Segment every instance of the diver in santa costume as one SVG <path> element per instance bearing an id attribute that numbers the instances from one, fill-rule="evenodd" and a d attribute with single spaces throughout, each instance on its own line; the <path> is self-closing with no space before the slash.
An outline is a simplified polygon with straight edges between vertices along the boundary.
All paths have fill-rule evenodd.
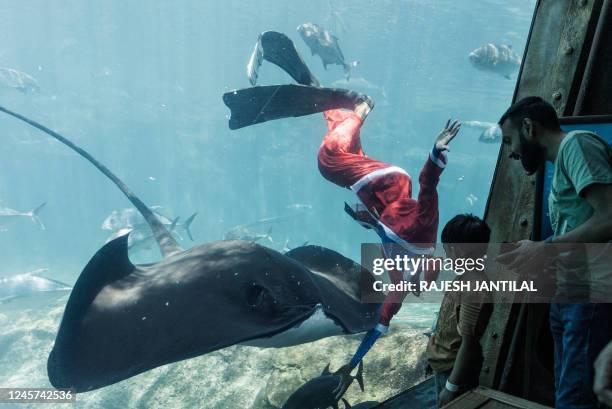
<path id="1" fill-rule="evenodd" d="M 420 189 L 417 200 L 412 198 L 412 179 L 404 169 L 368 157 L 362 150 L 360 139 L 360 128 L 374 105 L 369 97 L 356 104 L 354 110 L 330 110 L 323 113 L 329 127 L 318 153 L 319 170 L 326 179 L 342 187 L 350 188 L 360 201 L 353 206 L 345 205 L 345 211 L 364 227 L 374 230 L 382 240 L 384 256 L 392 258 L 399 254 L 410 257 L 431 256 L 435 247 L 438 225 L 438 197 L 436 188 L 441 174 L 447 163 L 446 151 L 450 142 L 458 133 L 460 126 L 458 122 L 447 121 L 446 125 L 437 137 L 420 173 L 419 180 Z M 349 365 L 350 370 L 355 368 L 379 336 L 387 332 L 392 318 L 399 310 L 407 292 L 393 291 L 387 295 L 381 308 L 379 323 L 367 333 Z M 392 271 L 389 276 L 395 284 L 401 280 L 412 281 L 420 276 L 420 271 Z M 435 280 L 436 272 L 425 271 L 423 279 L 427 281 Z"/>
<path id="2" fill-rule="evenodd" d="M 412 257 L 431 256 L 434 252 L 439 219 L 437 186 L 440 176 L 446 165 L 448 145 L 459 131 L 460 122 L 449 120 L 436 138 L 432 149 L 427 156 L 419 177 L 419 193 L 416 199 L 412 198 L 412 179 L 403 168 L 370 158 L 363 151 L 360 139 L 360 128 L 374 106 L 374 101 L 368 96 L 347 90 L 322 88 L 304 63 L 291 40 L 282 33 L 267 31 L 260 36 L 247 66 L 247 72 L 252 85 L 256 85 L 259 67 L 264 59 L 278 65 L 294 78 L 299 85 L 258 86 L 226 93 L 222 99 L 232 111 L 229 122 L 230 129 L 235 129 L 275 119 L 307 115 L 322 111 L 328 128 L 318 153 L 318 167 L 324 178 L 341 187 L 351 189 L 359 201 L 353 205 L 345 204 L 345 211 L 363 227 L 374 230 L 381 239 L 383 256 L 393 259 L 396 255 Z M 380 336 L 388 331 L 390 321 L 399 310 L 407 292 L 395 291 L 388 293 L 381 307 L 379 323 L 366 334 L 350 362 L 344 367 L 348 373 L 355 368 Z M 389 273 L 392 282 L 407 281 L 436 280 L 436 271 L 394 271 Z M 339 397 L 349 385 L 345 385 L 338 392 Z"/>

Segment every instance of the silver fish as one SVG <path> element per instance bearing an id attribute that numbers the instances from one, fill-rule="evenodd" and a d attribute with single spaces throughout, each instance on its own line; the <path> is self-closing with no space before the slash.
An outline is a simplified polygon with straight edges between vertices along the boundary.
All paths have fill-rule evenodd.
<path id="1" fill-rule="evenodd" d="M 257 242 L 263 239 L 268 241 L 273 244 L 275 242 L 271 236 L 272 226 L 268 229 L 267 233 L 259 233 L 252 231 L 243 225 L 241 226 L 236 226 L 226 233 L 223 240 L 241 240 L 253 242 Z"/>
<path id="2" fill-rule="evenodd" d="M 342 66 L 344 70 L 346 79 L 349 80 L 352 68 L 358 65 L 358 61 L 347 63 L 339 45 L 338 38 L 329 31 L 321 27 L 314 23 L 308 22 L 298 26 L 297 30 L 304 41 L 310 49 L 313 56 L 317 54 L 321 59 L 324 67 L 327 71 L 327 65 L 334 64 Z"/>
<path id="3" fill-rule="evenodd" d="M 14 69 L 8 68 L 0 67 L 0 84 L 2 87 L 14 89 L 24 93 L 40 92 L 40 87 L 36 79 L 25 73 Z"/>
<path id="4" fill-rule="evenodd" d="M 309 204 L 299 203 L 293 203 L 286 206 L 285 207 L 286 209 L 297 210 L 310 210 L 314 207 L 313 206 Z"/>
<path id="5" fill-rule="evenodd" d="M 482 131 L 479 137 L 479 141 L 485 143 L 497 143 L 501 142 L 502 137 L 502 133 L 501 129 L 497 123 L 484 122 L 476 121 L 462 121 L 462 125 L 474 128 L 481 129 Z"/>
<path id="6" fill-rule="evenodd" d="M 478 201 L 478 197 L 470 193 L 465 199 L 466 201 L 470 206 L 474 206 L 477 201 Z"/>
<path id="7" fill-rule="evenodd" d="M 287 215 L 285 216 L 280 216 L 260 219 L 249 223 L 235 226 L 228 231 L 224 236 L 223 240 L 241 240 L 255 242 L 264 239 L 271 243 L 275 243 L 271 236 L 272 225 L 271 225 L 266 233 L 259 233 L 252 230 L 252 229 L 257 227 L 266 226 L 290 219 L 294 216 Z"/>
<path id="8" fill-rule="evenodd" d="M 517 71 L 521 64 L 521 59 L 511 46 L 500 44 L 500 45 L 489 43 L 472 51 L 469 55 L 469 60 L 477 69 L 496 73 L 510 80 L 510 75 Z"/>
<path id="9" fill-rule="evenodd" d="M 129 229 L 132 233 L 130 237 L 130 241 L 140 233 L 144 232 L 145 236 L 149 236 L 150 230 L 144 219 L 135 208 L 128 208 L 120 210 L 114 210 L 111 214 L 106 217 L 101 226 L 101 229 L 115 231 L 111 238 L 115 238 L 121 236 L 116 233 L 121 230 Z M 162 206 L 151 206 L 150 208 L 154 214 L 164 226 L 183 230 L 193 242 L 194 239 L 190 229 L 191 224 L 197 215 L 197 213 L 192 214 L 185 222 L 179 223 L 179 217 L 172 219 L 165 216 L 158 211 Z M 182 237 L 175 232 L 176 235 L 182 240 Z M 149 239 L 153 239 L 152 234 Z"/>
<path id="10" fill-rule="evenodd" d="M 49 269 L 39 269 L 29 272 L 0 278 L 0 304 L 8 302 L 17 298 L 33 296 L 39 293 L 64 293 L 69 291 L 73 288 L 68 284 L 38 275 Z"/>
<path id="11" fill-rule="evenodd" d="M 47 203 L 43 203 L 36 208 L 28 212 L 22 212 L 6 207 L 0 207 L 0 229 L 4 230 L 8 224 L 12 223 L 20 219 L 27 218 L 33 222 L 38 224 L 42 230 L 45 230 L 45 227 L 38 215 Z"/>

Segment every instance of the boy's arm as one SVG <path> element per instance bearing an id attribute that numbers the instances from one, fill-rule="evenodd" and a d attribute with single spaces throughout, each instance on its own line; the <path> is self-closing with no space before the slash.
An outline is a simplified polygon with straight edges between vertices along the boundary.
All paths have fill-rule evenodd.
<path id="1" fill-rule="evenodd" d="M 482 350 L 479 342 L 488 324 L 492 311 L 492 305 L 488 301 L 488 295 L 484 293 L 470 293 L 465 297 L 470 299 L 460 303 L 458 323 L 457 329 L 462 339 L 460 347 L 451 373 L 448 379 L 449 384 L 459 387 L 457 391 L 452 391 L 446 388 L 442 392 L 440 396 L 441 404 L 449 402 L 466 391 L 465 388 L 478 383 L 479 369 L 475 366 L 483 363 Z"/>
<path id="2" fill-rule="evenodd" d="M 478 338 L 466 335 L 462 337 L 461 345 L 458 352 L 452 371 L 447 382 L 460 388 L 456 391 L 451 391 L 445 387 L 439 395 L 440 406 L 442 406 L 458 397 L 466 391 L 463 387 L 466 383 L 472 384 L 474 380 L 468 378 L 473 375 L 474 362 L 480 362 L 482 353 Z"/>

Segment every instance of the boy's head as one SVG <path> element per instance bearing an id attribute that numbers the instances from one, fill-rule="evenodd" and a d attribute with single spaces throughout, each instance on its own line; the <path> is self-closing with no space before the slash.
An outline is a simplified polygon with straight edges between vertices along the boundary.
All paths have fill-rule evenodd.
<path id="1" fill-rule="evenodd" d="M 452 218 L 444 227 L 441 235 L 441 239 L 446 253 L 449 258 L 472 257 L 477 257 L 485 254 L 490 238 L 490 229 L 485 221 L 472 214 L 461 214 Z"/>

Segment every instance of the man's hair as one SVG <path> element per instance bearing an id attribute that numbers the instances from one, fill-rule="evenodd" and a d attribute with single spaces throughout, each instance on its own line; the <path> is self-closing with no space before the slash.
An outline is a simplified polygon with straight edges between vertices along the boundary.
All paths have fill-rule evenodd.
<path id="1" fill-rule="evenodd" d="M 536 96 L 531 96 L 524 98 L 510 106 L 506 112 L 502 116 L 498 122 L 500 126 L 504 124 L 505 121 L 509 119 L 515 126 L 519 127 L 522 122 L 526 117 L 538 123 L 545 128 L 551 130 L 556 131 L 560 130 L 559 120 L 556 112 L 552 105 L 541 98 Z"/>
<path id="2" fill-rule="evenodd" d="M 490 229 L 486 222 L 473 214 L 460 214 L 452 218 L 444 227 L 441 236 L 442 243 L 488 243 L 490 239 Z"/>

